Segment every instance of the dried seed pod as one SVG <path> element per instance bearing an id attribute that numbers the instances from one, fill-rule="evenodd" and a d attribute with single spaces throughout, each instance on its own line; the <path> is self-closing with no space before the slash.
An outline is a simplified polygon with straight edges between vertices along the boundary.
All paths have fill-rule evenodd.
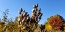
<path id="1" fill-rule="evenodd" d="M 20 15 L 23 10 L 22 7 L 19 12 Z"/>

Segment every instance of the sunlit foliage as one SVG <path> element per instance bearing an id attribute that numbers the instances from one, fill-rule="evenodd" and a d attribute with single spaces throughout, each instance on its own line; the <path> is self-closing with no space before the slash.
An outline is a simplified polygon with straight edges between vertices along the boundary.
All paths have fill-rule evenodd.
<path id="1" fill-rule="evenodd" d="M 52 26 L 47 22 L 45 24 L 45 29 L 48 30 L 52 30 Z"/>

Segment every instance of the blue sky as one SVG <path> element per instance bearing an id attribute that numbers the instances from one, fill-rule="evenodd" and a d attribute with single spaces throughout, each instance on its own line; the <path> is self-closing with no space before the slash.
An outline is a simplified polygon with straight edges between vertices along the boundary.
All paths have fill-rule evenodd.
<path id="1" fill-rule="evenodd" d="M 39 8 L 41 8 L 41 11 L 43 14 L 41 21 L 40 20 L 39 24 L 43 24 L 48 20 L 46 19 L 53 15 L 57 14 L 61 15 L 65 20 L 65 0 L 0 0 L 0 18 L 2 18 L 2 15 L 3 11 L 7 10 L 5 9 L 9 9 L 8 19 L 9 18 L 13 18 L 14 20 L 17 15 L 18 17 L 18 12 L 20 9 L 21 8 L 22 8 L 27 12 L 31 15 L 29 16 L 31 16 L 33 5 L 35 5 L 37 2 L 39 4 Z"/>

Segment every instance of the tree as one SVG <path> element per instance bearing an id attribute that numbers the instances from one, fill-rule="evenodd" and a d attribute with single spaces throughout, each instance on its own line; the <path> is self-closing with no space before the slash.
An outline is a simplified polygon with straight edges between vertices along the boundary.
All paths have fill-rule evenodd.
<path id="1" fill-rule="evenodd" d="M 59 15 L 53 15 L 55 16 L 50 16 L 52 17 L 48 18 L 48 22 L 52 27 L 54 29 L 60 29 L 63 24 L 63 18 Z"/>

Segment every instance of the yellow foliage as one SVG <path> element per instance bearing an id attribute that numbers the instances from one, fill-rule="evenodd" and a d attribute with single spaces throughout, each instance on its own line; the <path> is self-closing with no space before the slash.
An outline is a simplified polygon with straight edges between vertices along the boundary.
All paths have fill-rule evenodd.
<path id="1" fill-rule="evenodd" d="M 45 29 L 48 30 L 52 30 L 52 26 L 47 22 L 45 25 Z"/>

